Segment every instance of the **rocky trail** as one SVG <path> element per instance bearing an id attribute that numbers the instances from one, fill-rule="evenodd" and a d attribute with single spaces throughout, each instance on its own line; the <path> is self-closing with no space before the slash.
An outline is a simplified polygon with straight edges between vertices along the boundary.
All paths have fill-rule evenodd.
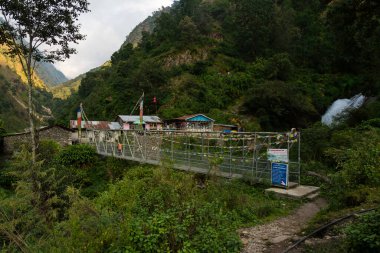
<path id="1" fill-rule="evenodd" d="M 284 251 L 289 245 L 290 240 L 298 240 L 298 235 L 307 224 L 319 211 L 327 206 L 327 202 L 323 198 L 319 198 L 311 202 L 305 203 L 292 214 L 269 223 L 249 228 L 244 228 L 239 230 L 240 237 L 243 243 L 243 248 L 242 253 L 271 253 Z"/>

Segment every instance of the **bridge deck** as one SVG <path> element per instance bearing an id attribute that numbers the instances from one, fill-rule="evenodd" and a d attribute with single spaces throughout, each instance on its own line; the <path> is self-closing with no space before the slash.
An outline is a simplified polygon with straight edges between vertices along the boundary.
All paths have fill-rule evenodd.
<path id="1" fill-rule="evenodd" d="M 162 165 L 164 164 L 160 161 L 148 159 L 143 159 L 130 156 L 126 156 L 119 154 L 114 154 L 102 152 L 98 152 L 98 154 L 105 156 L 109 156 L 132 161 L 154 165 Z M 171 166 L 175 169 L 196 173 L 205 174 L 209 174 L 210 170 L 208 169 L 197 167 L 178 164 L 174 164 Z M 226 178 L 242 178 L 243 176 L 242 174 L 232 173 L 220 171 L 219 171 L 214 174 L 218 176 Z"/>
<path id="2" fill-rule="evenodd" d="M 289 135 L 285 133 L 241 133 L 227 134 L 208 132 L 204 133 L 198 132 L 163 131 L 147 131 L 125 130 L 103 131 L 93 130 L 86 133 L 90 144 L 94 146 L 99 154 L 106 156 L 111 156 L 133 161 L 155 165 L 161 165 L 168 161 L 173 168 L 185 171 L 206 174 L 214 173 L 216 175 L 228 178 L 248 178 L 262 180 L 270 180 L 271 176 L 270 162 L 267 158 L 267 149 L 270 148 L 288 149 L 289 165 L 289 180 L 295 182 L 299 182 L 300 169 L 300 140 L 299 136 L 295 140 L 290 139 Z"/>

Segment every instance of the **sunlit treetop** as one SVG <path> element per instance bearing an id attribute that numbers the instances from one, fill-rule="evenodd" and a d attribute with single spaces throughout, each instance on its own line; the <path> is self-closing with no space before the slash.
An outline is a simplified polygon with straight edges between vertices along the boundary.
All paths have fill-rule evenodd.
<path id="1" fill-rule="evenodd" d="M 0 0 L 0 9 L 2 22 L 0 25 L 0 43 L 7 46 L 11 55 L 30 55 L 35 61 L 59 61 L 69 57 L 72 54 L 76 53 L 75 49 L 70 47 L 70 43 L 78 43 L 78 41 L 85 39 L 85 36 L 79 32 L 80 26 L 78 22 L 79 15 L 89 11 L 87 0 L 20 0 L 16 1 L 12 0 Z M 43 51 L 39 46 L 45 45 Z"/>

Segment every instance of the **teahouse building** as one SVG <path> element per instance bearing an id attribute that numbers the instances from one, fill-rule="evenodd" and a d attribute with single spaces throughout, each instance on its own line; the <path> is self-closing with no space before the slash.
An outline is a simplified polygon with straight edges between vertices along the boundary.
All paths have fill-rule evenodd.
<path id="1" fill-rule="evenodd" d="M 175 130 L 189 131 L 202 132 L 208 132 L 213 131 L 214 120 L 208 117 L 203 114 L 194 114 L 192 115 L 187 115 L 177 118 L 169 120 L 166 121 L 166 124 L 167 128 Z"/>
<path id="2" fill-rule="evenodd" d="M 96 133 L 101 131 L 85 131 L 88 130 L 121 130 L 121 126 L 118 122 L 98 121 L 82 121 L 81 124 L 81 142 L 84 142 L 91 141 L 96 137 L 104 138 L 106 136 L 95 136 Z M 74 131 L 72 135 L 72 138 L 73 142 L 78 141 L 78 121 L 76 120 L 70 120 L 70 128 Z M 103 135 L 106 133 L 104 132 L 101 134 Z"/>
<path id="3" fill-rule="evenodd" d="M 140 129 L 141 122 L 140 121 L 140 116 L 132 115 L 118 115 L 115 121 L 116 121 L 121 125 L 123 130 L 129 130 Z M 143 129 L 148 130 L 162 130 L 163 128 L 163 123 L 161 119 L 157 116 L 143 116 L 143 120 L 142 125 L 143 123 Z"/>

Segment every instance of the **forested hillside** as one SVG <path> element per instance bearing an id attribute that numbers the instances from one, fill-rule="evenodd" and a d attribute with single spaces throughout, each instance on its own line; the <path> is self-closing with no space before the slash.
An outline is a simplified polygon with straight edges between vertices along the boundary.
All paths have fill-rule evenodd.
<path id="1" fill-rule="evenodd" d="M 126 38 L 125 42 L 122 44 L 122 48 L 123 47 L 130 43 L 131 44 L 135 47 L 140 43 L 142 39 L 143 33 L 150 33 L 154 30 L 157 18 L 163 13 L 166 12 L 170 11 L 170 7 L 166 7 L 159 10 L 155 12 L 150 16 L 136 26 L 130 33 Z"/>
<path id="2" fill-rule="evenodd" d="M 315 217 L 311 226 L 321 225 L 353 212 L 365 209 L 378 209 L 331 230 L 330 240 L 319 240 L 319 245 L 309 243 L 303 252 L 380 252 L 380 246 L 380 101 L 380 39 L 380 3 L 376 1 L 348 0 L 179 0 L 157 18 L 152 33 L 144 32 L 138 47 L 126 42 L 111 58 L 111 64 L 85 74 L 77 91 L 66 100 L 55 99 L 54 112 L 60 122 L 65 125 L 74 118 L 77 107 L 82 101 L 89 119 L 113 120 L 117 114 L 129 114 L 141 94 L 145 92 L 144 114 L 155 114 L 155 105 L 150 101 L 157 96 L 158 114 L 166 119 L 192 113 L 204 113 L 220 122 L 237 124 L 249 131 L 290 130 L 291 126 L 299 128 L 301 144 L 301 184 L 321 187 L 321 196 L 327 200 L 329 206 Z M 239 228 L 255 226 L 286 215 L 297 207 L 300 202 L 265 193 L 266 183 L 254 178 L 225 180 L 216 176 L 221 166 L 220 156 L 206 156 L 210 169 L 207 175 L 173 170 L 171 161 L 164 158 L 159 166 L 139 165 L 126 160 L 98 155 L 93 147 L 84 144 L 61 147 L 52 140 L 39 142 L 37 161 L 32 162 L 29 144 L 21 145 L 10 160 L 0 162 L 0 245 L 5 252 L 241 252 L 249 239 L 254 243 L 255 238 L 244 230 L 239 237 Z M 321 125 L 320 117 L 336 98 L 348 98 L 360 92 L 367 97 L 364 105 L 339 116 L 332 126 Z M 298 236 L 290 228 L 285 237 L 293 238 L 283 242 L 282 247 Z M 10 87 L 9 78 L 2 79 L 6 88 L 3 93 Z M 1 67 L 4 77 L 13 72 Z M 255 144 L 254 151 L 267 149 Z M 23 90 L 17 86 L 14 92 L 23 94 Z M 273 238 L 267 238 L 265 245 L 271 244 Z M 236 141 L 231 135 L 229 142 Z M 3 129 L 0 120 L 0 135 Z"/>
<path id="3" fill-rule="evenodd" d="M 4 123 L 4 128 L 9 132 L 17 132 L 22 131 L 28 127 L 27 100 L 27 88 L 26 84 L 27 78 L 22 69 L 22 66 L 17 58 L 13 58 L 6 54 L 4 47 L 0 47 L 0 89 L 3 95 L 0 101 L 0 118 Z M 50 108 L 53 102 L 53 97 L 48 91 L 51 87 L 67 80 L 67 78 L 50 63 L 45 62 L 41 62 L 36 65 L 35 75 L 33 79 L 34 85 L 36 88 L 34 97 L 35 103 L 35 107 L 37 111 L 37 121 L 44 124 L 47 124 L 48 119 L 52 117 Z"/>
<path id="4" fill-rule="evenodd" d="M 69 97 L 73 94 L 77 92 L 81 83 L 82 79 L 85 77 L 87 73 L 83 73 L 85 74 L 81 74 L 73 79 L 67 81 L 56 86 L 52 87 L 49 89 L 55 98 L 59 98 L 56 101 L 58 104 Z M 103 68 L 110 66 L 110 62 L 105 62 L 102 66 L 89 70 L 88 73 L 97 71 Z"/>
<path id="5" fill-rule="evenodd" d="M 374 21 L 377 4 L 372 2 L 346 1 L 313 1 L 225 0 L 206 1 L 196 0 L 176 1 L 170 10 L 157 18 L 153 33 L 143 33 L 142 41 L 136 49 L 128 43 L 111 56 L 112 66 L 92 73 L 88 73 L 78 91 L 59 112 L 66 120 L 72 117 L 79 102 L 83 102 L 89 117 L 96 119 L 110 119 L 121 113 L 129 113 L 143 90 L 146 94 L 145 113 L 155 113 L 152 97 L 157 96 L 160 117 L 170 118 L 192 113 L 206 113 L 220 122 L 230 122 L 238 124 L 248 130 L 260 130 L 287 129 L 291 127 L 306 127 L 317 121 L 335 99 L 354 95 L 361 92 L 370 97 L 377 97 L 379 90 L 378 57 L 380 48 L 376 41 L 379 29 L 378 21 Z M 372 108 L 379 105 L 377 99 L 365 105 Z M 364 120 L 378 115 L 365 115 Z M 368 110 L 376 114 L 376 110 Z"/>
<path id="6" fill-rule="evenodd" d="M 35 86 L 40 88 L 53 87 L 64 82 L 68 81 L 64 74 L 55 68 L 53 64 L 46 62 L 41 62 L 36 65 L 36 75 L 34 79 Z M 8 55 L 7 54 L 5 49 L 3 45 L 0 49 L 0 65 L 7 66 L 19 76 L 20 76 L 23 82 L 26 82 L 26 77 L 22 70 L 22 66 L 17 58 L 13 58 Z"/>
<path id="7" fill-rule="evenodd" d="M 27 87 L 25 84 L 23 79 L 8 65 L 0 64 L 0 89 L 2 96 L 0 100 L 0 121 L 2 121 L 4 129 L 9 133 L 16 132 L 20 132 L 29 127 L 28 121 L 27 104 Z M 41 87 L 35 87 L 34 95 L 37 123 L 47 125 L 48 121 L 52 119 L 52 114 L 50 108 L 54 97 L 47 91 L 45 86 Z M 41 81 L 40 86 L 45 84 Z"/>
<path id="8" fill-rule="evenodd" d="M 37 64 L 36 70 L 36 74 L 41 78 L 47 87 L 53 87 L 65 82 L 68 81 L 67 77 L 60 71 L 56 69 L 54 65 L 48 62 L 39 62 L 41 63 Z"/>

